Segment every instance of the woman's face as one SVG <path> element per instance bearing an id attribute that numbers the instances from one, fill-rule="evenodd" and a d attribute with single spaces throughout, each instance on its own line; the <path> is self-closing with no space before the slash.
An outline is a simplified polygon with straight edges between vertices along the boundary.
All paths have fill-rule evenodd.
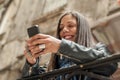
<path id="1" fill-rule="evenodd" d="M 73 18 L 73 16 L 69 14 L 70 15 L 66 15 L 61 19 L 60 28 L 60 38 L 63 38 L 68 40 L 75 41 L 76 37 L 77 27 L 77 22 L 75 18 L 74 16 Z"/>

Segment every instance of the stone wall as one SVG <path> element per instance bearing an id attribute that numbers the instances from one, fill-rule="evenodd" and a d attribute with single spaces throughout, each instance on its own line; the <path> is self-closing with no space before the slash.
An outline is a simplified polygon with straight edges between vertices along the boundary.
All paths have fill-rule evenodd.
<path id="1" fill-rule="evenodd" d="M 117 5 L 115 0 L 58 0 L 60 1 L 56 0 L 1 0 L 0 4 L 1 9 L 0 10 L 0 79 L 3 80 L 16 80 L 16 78 L 19 78 L 21 74 L 21 70 L 24 64 L 25 60 L 23 54 L 25 43 L 25 41 L 28 37 L 26 31 L 26 29 L 34 24 L 38 24 L 41 31 L 43 33 L 49 34 L 55 36 L 55 32 L 58 20 L 61 13 L 66 10 L 76 10 L 82 13 L 88 20 L 91 26 L 97 20 L 107 16 L 107 15 L 111 9 L 116 7 L 119 5 Z M 43 61 L 44 63 L 46 62 L 44 61 Z"/>

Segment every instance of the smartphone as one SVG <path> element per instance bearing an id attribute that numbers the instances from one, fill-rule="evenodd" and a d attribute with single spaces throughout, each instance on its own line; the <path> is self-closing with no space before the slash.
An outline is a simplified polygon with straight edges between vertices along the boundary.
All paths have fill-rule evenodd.
<path id="1" fill-rule="evenodd" d="M 28 35 L 30 37 L 31 37 L 39 33 L 40 33 L 39 26 L 37 25 L 35 25 L 27 29 Z"/>
<path id="2" fill-rule="evenodd" d="M 35 25 L 27 29 L 27 31 L 29 38 L 39 33 L 40 33 L 39 26 L 37 25 Z M 28 48 L 27 46 L 26 49 L 26 50 L 29 56 L 30 55 L 32 58 L 32 55 L 29 49 Z"/>

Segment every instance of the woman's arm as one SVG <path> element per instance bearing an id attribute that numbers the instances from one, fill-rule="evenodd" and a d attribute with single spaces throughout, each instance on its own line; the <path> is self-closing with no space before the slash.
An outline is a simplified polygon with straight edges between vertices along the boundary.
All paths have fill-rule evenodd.
<path id="1" fill-rule="evenodd" d="M 26 77 L 40 73 L 38 72 L 39 66 L 38 62 L 39 64 L 39 59 L 37 59 L 36 63 L 33 65 L 32 65 L 26 60 L 25 64 L 22 71 L 22 77 Z"/>
<path id="2" fill-rule="evenodd" d="M 26 62 L 23 68 L 22 73 L 22 77 L 26 77 L 40 74 L 40 73 L 44 72 L 44 69 L 40 67 L 39 66 L 39 57 L 36 61 L 36 63 L 34 65 L 30 64 L 26 59 Z"/>
<path id="3" fill-rule="evenodd" d="M 44 54 L 48 52 L 60 54 L 66 55 L 65 56 L 73 58 L 79 61 L 81 65 L 81 63 L 83 63 L 90 62 L 98 59 L 109 55 L 109 52 L 106 52 L 105 46 L 103 44 L 100 48 L 96 49 L 92 48 L 87 48 L 84 46 L 78 44 L 74 42 L 67 40 L 64 39 L 60 40 L 48 35 L 43 34 L 39 34 L 34 36 L 28 40 L 28 45 L 29 47 L 32 46 L 43 44 L 45 44 L 45 47 L 43 51 L 40 51 L 39 46 L 36 46 L 36 48 L 30 50 L 32 54 L 32 55 L 38 57 L 40 55 Z M 104 67 L 107 68 L 109 67 Z"/>
<path id="4" fill-rule="evenodd" d="M 95 60 L 99 58 L 104 57 L 109 55 L 109 53 L 105 52 L 105 48 L 104 50 L 105 46 L 103 44 L 99 45 L 102 47 L 98 49 L 100 50 L 92 48 L 88 48 L 84 46 L 78 44 L 71 41 L 70 41 L 63 39 L 62 40 L 60 46 L 60 48 L 58 50 L 58 55 L 59 53 L 64 55 L 75 59 L 82 63 L 83 63 Z"/>
<path id="5" fill-rule="evenodd" d="M 98 58 L 99 58 L 109 55 L 107 54 L 101 50 L 101 51 L 91 48 L 87 48 L 84 46 L 78 44 L 74 42 L 67 40 L 64 39 L 60 40 L 48 35 L 43 34 L 39 34 L 34 36 L 28 40 L 28 46 L 33 46 L 43 44 L 45 44 L 45 49 L 42 51 L 40 51 L 39 46 L 35 46 L 37 47 L 33 50 L 31 48 L 31 52 L 33 56 L 36 56 L 37 54 L 37 57 L 40 55 L 50 52 L 53 53 L 57 53 L 57 52 L 67 56 L 70 57 L 74 58 L 78 60 L 82 63 L 89 61 L 94 60 Z"/>
<path id="6" fill-rule="evenodd" d="M 86 63 L 99 59 L 103 57 L 105 57 L 111 54 L 107 48 L 106 45 L 102 44 L 97 44 L 95 48 L 87 48 L 81 45 L 79 45 L 73 42 L 63 39 L 62 40 L 60 47 L 58 51 L 58 54 L 62 54 L 71 58 L 74 58 L 74 60 L 77 59 L 75 60 L 79 61 L 80 65 L 82 63 Z M 111 63 L 101 66 L 89 69 L 90 72 L 93 72 L 101 75 L 108 76 L 112 75 L 117 69 L 118 65 L 117 63 Z"/>

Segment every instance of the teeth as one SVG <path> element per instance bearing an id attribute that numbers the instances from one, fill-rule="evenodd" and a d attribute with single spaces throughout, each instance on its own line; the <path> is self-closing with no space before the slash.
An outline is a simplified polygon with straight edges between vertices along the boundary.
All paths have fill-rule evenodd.
<path id="1" fill-rule="evenodd" d="M 65 39 L 69 39 L 73 37 L 71 36 L 65 36 Z"/>

